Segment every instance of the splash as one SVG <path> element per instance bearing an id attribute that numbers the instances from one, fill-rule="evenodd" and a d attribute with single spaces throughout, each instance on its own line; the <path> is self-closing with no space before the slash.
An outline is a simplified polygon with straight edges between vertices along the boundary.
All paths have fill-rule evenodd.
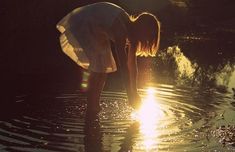
<path id="1" fill-rule="evenodd" d="M 228 88 L 229 88 L 231 92 L 232 88 L 235 88 L 235 67 L 234 65 L 234 69 L 232 73 L 228 84 Z"/>
<path id="2" fill-rule="evenodd" d="M 154 68 L 156 68 L 157 74 L 155 74 L 161 77 L 161 76 L 164 78 L 168 78 L 167 83 L 168 81 L 168 83 L 173 81 L 173 83 L 182 84 L 191 83 L 194 78 L 196 70 L 198 67 L 198 65 L 197 64 L 190 61 L 184 54 L 178 46 L 170 46 L 172 47 L 168 47 L 165 51 L 159 52 L 154 64 Z"/>
<path id="3" fill-rule="evenodd" d="M 194 64 L 186 57 L 178 46 L 174 46 L 172 47 L 168 47 L 167 49 L 167 53 L 173 56 L 177 65 L 177 67 L 178 77 L 181 78 L 185 77 L 191 79 L 193 77 L 196 70 L 195 69 L 197 66 L 197 64 Z"/>
<path id="4" fill-rule="evenodd" d="M 200 66 L 195 62 L 190 61 L 184 54 L 180 48 L 176 45 L 177 46 L 172 46 L 168 47 L 165 51 L 159 52 L 158 57 L 155 62 L 153 67 L 157 69 L 156 70 L 155 77 L 160 75 L 162 77 L 167 80 L 168 83 L 173 81 L 173 83 L 175 83 L 179 85 L 189 85 L 198 87 L 217 88 L 221 90 L 222 91 L 232 91 L 232 88 L 235 88 L 235 63 L 228 62 L 226 63 L 222 63 L 218 66 L 206 65 L 202 65 Z"/>
<path id="5" fill-rule="evenodd" d="M 225 87 L 229 90 L 227 91 L 231 91 L 233 90 L 231 89 L 235 87 L 235 64 L 232 64 L 228 62 L 225 66 L 221 68 L 221 70 L 215 73 L 216 85 L 219 86 Z"/>

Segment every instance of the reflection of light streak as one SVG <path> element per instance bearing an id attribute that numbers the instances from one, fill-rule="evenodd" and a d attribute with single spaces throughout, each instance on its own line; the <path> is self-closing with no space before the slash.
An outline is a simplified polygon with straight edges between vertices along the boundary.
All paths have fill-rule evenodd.
<path id="1" fill-rule="evenodd" d="M 154 95 L 156 91 L 155 90 L 154 88 L 148 88 L 147 90 L 147 94 L 143 99 L 143 101 L 140 109 L 136 112 L 135 117 L 136 120 L 139 121 L 140 125 L 140 131 L 143 141 L 142 143 L 138 144 L 137 144 L 139 148 L 148 150 L 152 149 L 156 149 L 157 143 L 156 139 L 158 136 L 157 124 L 158 124 L 160 119 L 163 117 L 163 113 L 161 110 L 161 109 L 156 101 L 156 99 Z"/>

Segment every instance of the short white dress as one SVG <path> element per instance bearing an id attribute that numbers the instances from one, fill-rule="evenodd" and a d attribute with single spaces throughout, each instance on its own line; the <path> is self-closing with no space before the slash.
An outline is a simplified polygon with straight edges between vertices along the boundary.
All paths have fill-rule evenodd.
<path id="1" fill-rule="evenodd" d="M 61 32 L 60 38 L 60 42 L 63 52 L 71 58 L 75 62 L 80 66 L 93 72 L 109 73 L 118 70 L 111 50 L 111 45 L 110 40 L 114 41 L 111 27 L 113 23 L 120 13 L 126 13 L 123 9 L 116 5 L 111 3 L 105 2 L 99 2 L 101 3 L 96 3 L 77 8 L 64 17 L 57 25 L 57 29 Z"/>

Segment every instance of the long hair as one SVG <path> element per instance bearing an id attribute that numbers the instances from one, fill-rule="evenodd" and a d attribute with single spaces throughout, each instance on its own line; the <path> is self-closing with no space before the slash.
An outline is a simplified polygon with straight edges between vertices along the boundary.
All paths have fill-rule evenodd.
<path id="1" fill-rule="evenodd" d="M 159 47 L 160 37 L 160 23 L 156 17 L 152 14 L 151 13 L 143 12 L 136 17 L 130 16 L 130 20 L 133 22 L 132 35 L 130 41 L 132 41 L 131 45 L 136 48 L 136 55 L 139 56 L 155 56 L 157 51 Z"/>

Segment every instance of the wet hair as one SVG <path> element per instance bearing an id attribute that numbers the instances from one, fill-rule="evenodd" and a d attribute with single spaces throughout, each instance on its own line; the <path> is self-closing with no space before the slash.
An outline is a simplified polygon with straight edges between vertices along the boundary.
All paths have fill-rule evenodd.
<path id="1" fill-rule="evenodd" d="M 131 30 L 132 30 L 131 38 L 130 39 L 132 47 L 135 47 L 136 49 L 136 55 L 139 56 L 155 56 L 157 51 L 159 47 L 160 37 L 160 23 L 154 15 L 150 13 L 145 12 L 140 14 L 136 17 L 131 16 L 130 19 L 132 21 L 133 25 Z"/>

